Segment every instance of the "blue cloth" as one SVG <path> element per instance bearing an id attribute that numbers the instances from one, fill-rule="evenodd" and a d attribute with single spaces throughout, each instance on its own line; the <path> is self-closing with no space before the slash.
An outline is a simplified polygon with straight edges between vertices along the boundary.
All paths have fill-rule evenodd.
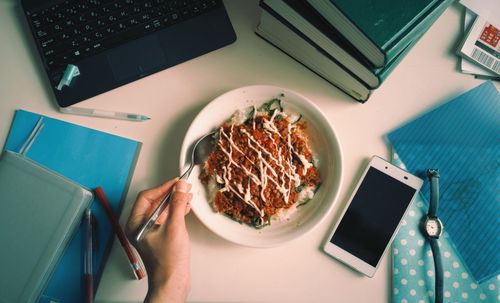
<path id="1" fill-rule="evenodd" d="M 434 303 L 434 283 L 435 273 L 432 253 L 429 243 L 420 232 L 419 227 L 420 220 L 427 212 L 427 207 L 420 193 L 410 207 L 394 240 L 392 250 L 393 256 L 392 303 Z M 500 275 L 495 276 L 480 284 L 475 281 L 468 270 L 463 264 L 457 254 L 455 248 L 451 244 L 445 225 L 445 233 L 438 239 L 442 256 L 444 279 L 444 302 L 477 302 L 492 303 L 500 301 L 499 293 L 500 287 Z M 394 154 L 393 163 L 405 169 L 399 158 Z"/>
<path id="2" fill-rule="evenodd" d="M 387 139 L 408 169 L 408 171 L 426 179 L 425 172 L 427 168 L 438 168 L 440 172 L 440 200 L 439 215 L 451 241 L 463 262 L 478 283 L 481 283 L 500 273 L 500 239 L 499 235 L 500 219 L 500 198 L 498 187 L 500 177 L 499 170 L 500 148 L 500 94 L 491 82 L 487 82 L 459 96 L 388 134 Z M 429 196 L 429 186 L 425 183 L 422 192 L 425 198 Z"/>

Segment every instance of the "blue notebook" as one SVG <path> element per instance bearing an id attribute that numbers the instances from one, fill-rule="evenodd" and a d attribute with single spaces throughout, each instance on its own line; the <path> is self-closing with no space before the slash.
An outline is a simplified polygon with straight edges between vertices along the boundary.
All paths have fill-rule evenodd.
<path id="1" fill-rule="evenodd" d="M 500 146 L 500 94 L 491 82 L 485 83 L 465 93 L 412 121 L 387 135 L 387 139 L 409 171 L 418 175 L 426 181 L 425 171 L 429 168 L 438 168 L 440 172 L 440 204 L 438 214 L 451 241 L 466 266 L 479 284 L 500 273 L 500 258 L 498 252 L 500 245 L 500 238 L 498 232 L 500 213 L 500 197 L 498 193 Z M 424 185 L 422 191 L 424 198 L 429 197 L 429 185 Z"/>
<path id="2" fill-rule="evenodd" d="M 29 158 L 62 175 L 90 189 L 102 186 L 117 217 L 121 211 L 129 184 L 141 146 L 139 142 L 55 119 L 44 117 L 42 121 L 43 127 L 25 154 Z M 85 241 L 82 225 L 69 245 L 54 272 L 40 302 L 84 302 L 83 273 L 83 250 Z M 91 208 L 97 222 L 96 236 L 97 240 L 97 248 L 94 252 L 93 267 L 95 284 L 97 288 L 114 237 L 112 226 L 103 208 L 99 202 L 93 201 Z M 41 115 L 21 110 L 17 110 L 4 148 L 18 153 L 40 119 Z"/>

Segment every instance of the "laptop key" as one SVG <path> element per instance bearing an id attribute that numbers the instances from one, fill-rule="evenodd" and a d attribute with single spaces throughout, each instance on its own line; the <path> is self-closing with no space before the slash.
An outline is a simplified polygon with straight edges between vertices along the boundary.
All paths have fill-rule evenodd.
<path id="1" fill-rule="evenodd" d="M 50 57 L 50 56 L 55 54 L 55 51 L 53 49 L 49 49 L 45 51 L 44 54 L 46 57 Z"/>
<path id="2" fill-rule="evenodd" d="M 151 22 L 149 22 L 143 25 L 144 32 L 149 32 L 154 31 L 154 28 L 152 20 Z"/>
<path id="3" fill-rule="evenodd" d="M 156 29 L 160 27 L 161 27 L 161 23 L 159 19 L 156 19 L 152 21 L 153 25 L 154 28 Z"/>
<path id="4" fill-rule="evenodd" d="M 39 19 L 34 19 L 32 22 L 35 28 L 40 28 L 42 23 L 41 22 Z"/>
<path id="5" fill-rule="evenodd" d="M 93 32 L 93 37 L 97 40 L 98 40 L 104 37 L 104 32 L 102 31 L 97 31 Z"/>
<path id="6" fill-rule="evenodd" d="M 75 26 L 75 22 L 71 19 L 67 19 L 66 21 L 65 19 L 64 26 L 66 28 L 70 27 Z"/>
<path id="7" fill-rule="evenodd" d="M 53 37 L 49 37 L 51 38 L 45 38 L 45 39 L 40 41 L 40 44 L 42 48 L 46 48 L 49 47 L 54 44 L 55 40 Z"/>
<path id="8" fill-rule="evenodd" d="M 81 43 L 83 45 L 87 44 L 92 43 L 93 39 L 92 38 L 92 34 L 88 34 L 88 35 L 83 36 L 79 39 L 79 43 Z"/>
<path id="9" fill-rule="evenodd" d="M 38 30 L 36 33 L 37 37 L 40 38 L 47 36 L 47 32 L 42 30 Z"/>
<path id="10" fill-rule="evenodd" d="M 100 50 L 98 49 L 102 48 L 102 43 L 94 43 L 96 44 L 92 45 L 92 49 L 95 50 Z"/>

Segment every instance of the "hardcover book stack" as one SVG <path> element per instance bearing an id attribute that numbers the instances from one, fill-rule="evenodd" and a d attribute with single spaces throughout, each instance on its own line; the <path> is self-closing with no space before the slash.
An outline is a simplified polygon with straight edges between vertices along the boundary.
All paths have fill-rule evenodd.
<path id="1" fill-rule="evenodd" d="M 500 3 L 496 0 L 484 0 L 480 1 L 468 0 L 461 0 L 460 3 L 465 6 L 463 27 L 464 31 L 464 36 L 457 51 L 460 59 L 460 67 L 462 73 L 473 75 L 477 78 L 482 79 L 488 79 L 496 81 L 500 81 L 500 15 L 497 7 Z"/>
<path id="2" fill-rule="evenodd" d="M 305 66 L 355 99 L 360 102 L 366 102 L 372 91 L 379 87 L 392 71 L 450 4 L 454 0 L 402 0 L 398 1 L 382 0 L 378 1 L 366 0 L 261 0 L 262 13 L 260 23 L 256 30 L 257 34 Z"/>

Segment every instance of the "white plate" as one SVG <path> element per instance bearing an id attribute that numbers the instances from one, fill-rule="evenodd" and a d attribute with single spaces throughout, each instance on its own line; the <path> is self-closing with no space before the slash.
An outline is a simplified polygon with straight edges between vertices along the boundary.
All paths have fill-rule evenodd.
<path id="1" fill-rule="evenodd" d="M 181 172 L 186 169 L 188 152 L 191 145 L 199 138 L 210 131 L 216 129 L 233 115 L 235 111 L 254 105 L 259 105 L 283 94 L 282 104 L 285 109 L 302 115 L 308 126 L 308 132 L 311 148 L 318 158 L 318 167 L 322 183 L 312 200 L 298 209 L 289 220 L 279 222 L 273 220 L 270 226 L 259 229 L 235 222 L 227 217 L 214 211 L 208 201 L 205 186 L 199 181 L 200 167 L 195 167 L 189 180 L 192 184 L 193 199 L 192 204 L 192 210 L 204 225 L 223 238 L 241 245 L 253 247 L 271 247 L 299 237 L 310 231 L 322 221 L 332 209 L 341 185 L 342 171 L 342 160 L 340 146 L 332 127 L 316 105 L 304 97 L 294 92 L 279 87 L 258 85 L 239 88 L 228 92 L 216 98 L 203 109 L 194 120 L 187 132 L 182 146 L 180 164 Z"/>

